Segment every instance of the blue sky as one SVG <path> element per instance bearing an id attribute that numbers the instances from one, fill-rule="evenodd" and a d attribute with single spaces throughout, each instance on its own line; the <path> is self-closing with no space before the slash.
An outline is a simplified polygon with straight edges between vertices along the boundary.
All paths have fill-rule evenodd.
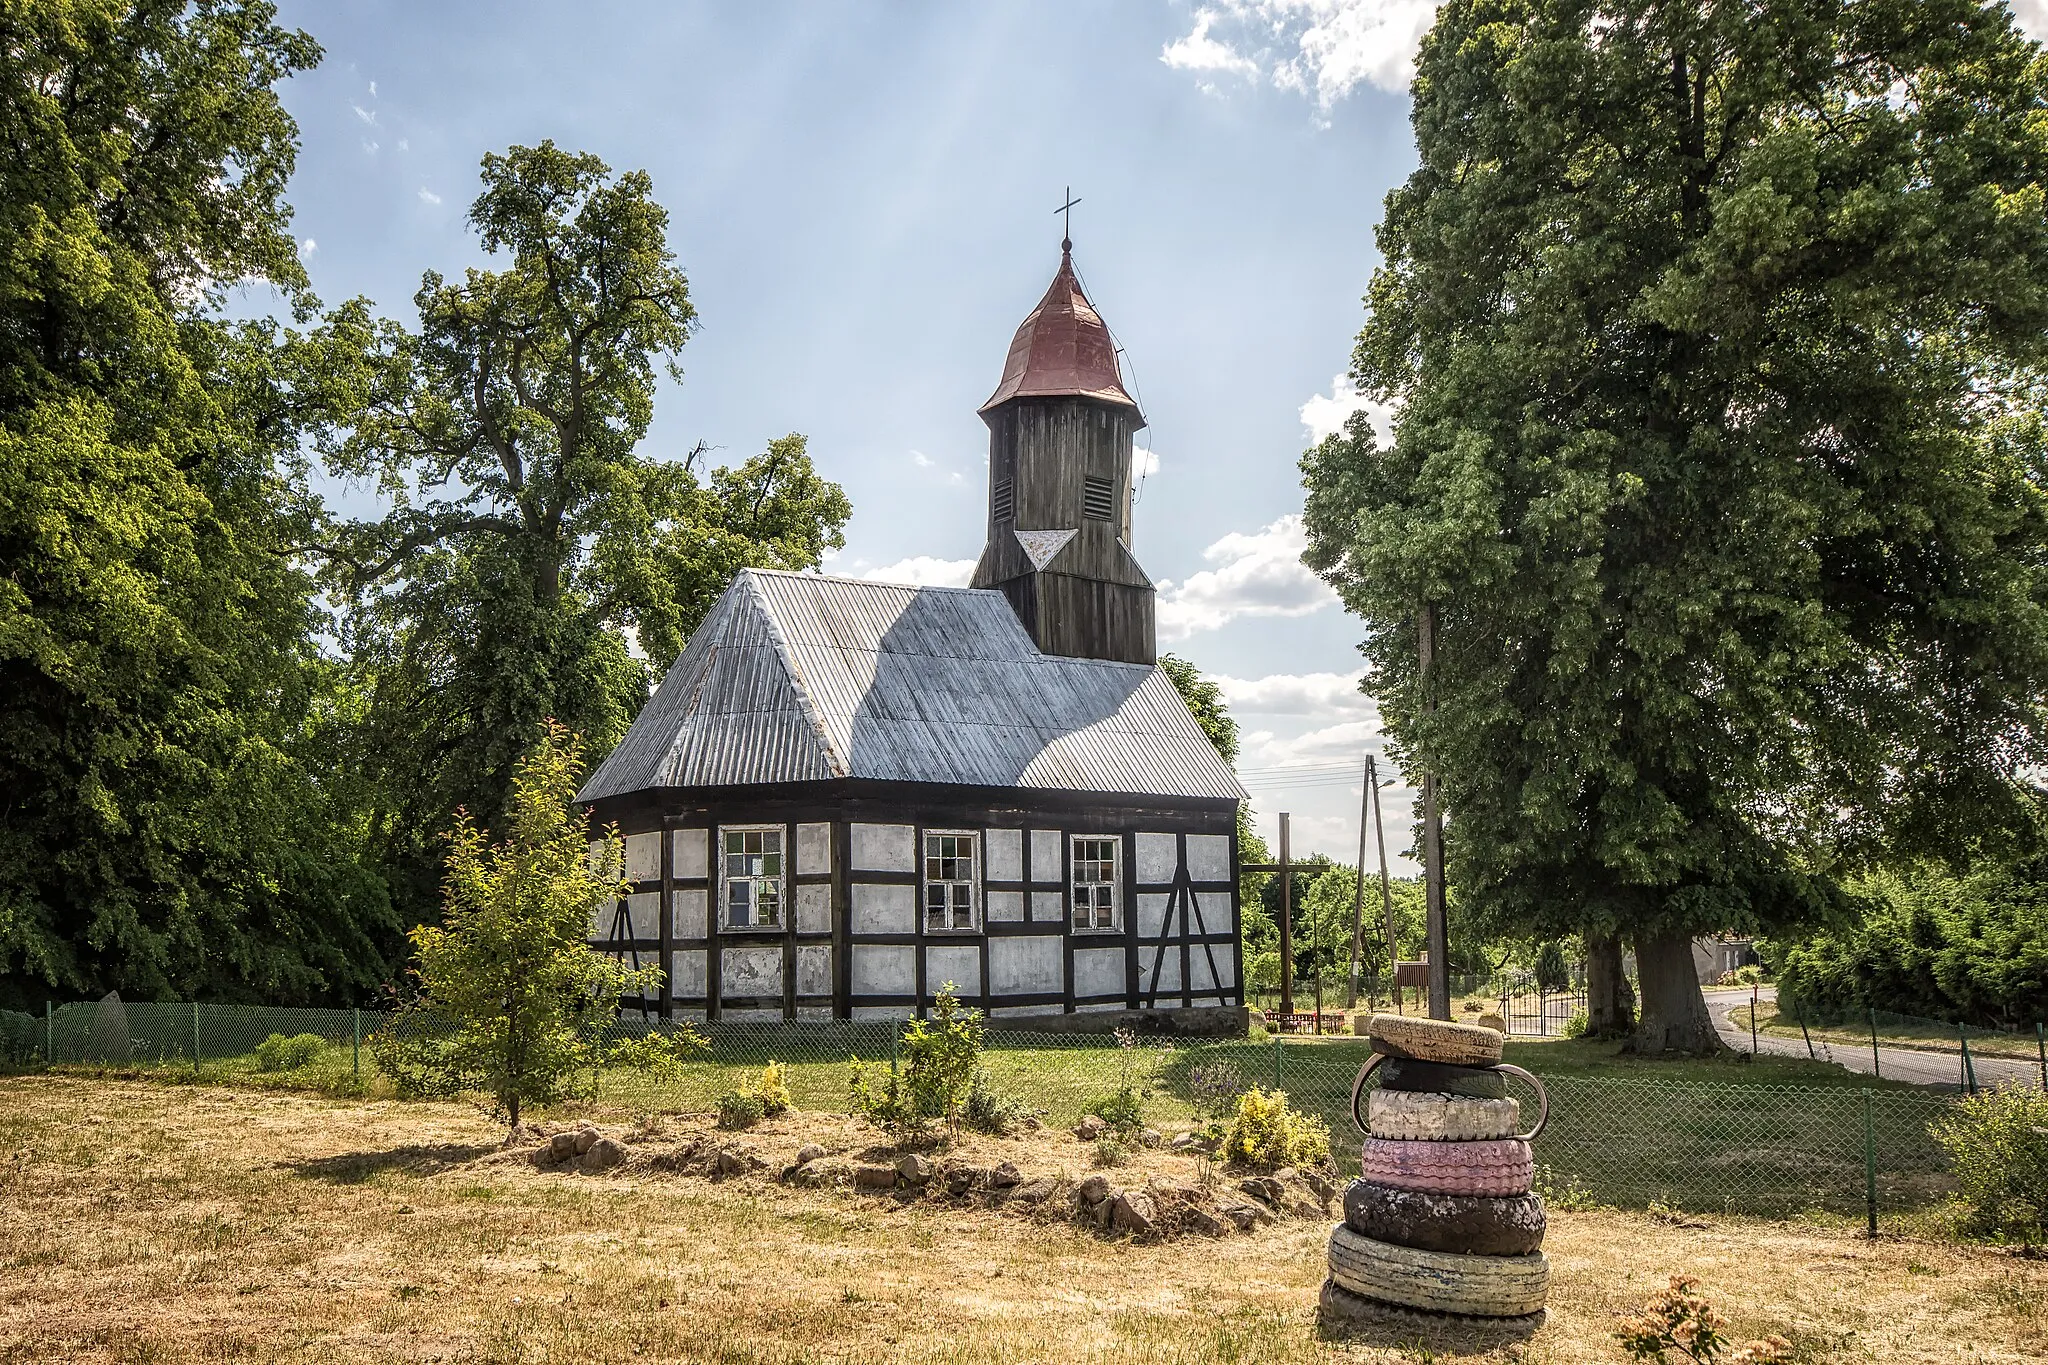
<path id="1" fill-rule="evenodd" d="M 1261 825 L 1294 810 L 1297 848 L 1356 856 L 1359 780 L 1312 765 L 1357 764 L 1379 744 L 1371 702 L 1356 692 L 1358 626 L 1298 564 L 1299 452 L 1354 405 L 1341 380 L 1376 254 L 1371 238 L 1384 196 L 1412 167 L 1404 66 L 1431 11 L 1413 0 L 1230 0 L 1202 9 L 1166 0 L 863 4 L 285 4 L 284 17 L 321 41 L 327 60 L 282 91 L 302 131 L 294 223 L 317 292 L 330 304 L 359 293 L 405 322 L 423 269 L 454 273 L 483 259 L 463 222 L 483 153 L 544 139 L 650 173 L 703 323 L 684 353 L 685 381 L 662 392 L 649 449 L 678 456 L 701 438 L 737 462 L 789 430 L 805 433 L 820 471 L 846 486 L 855 511 L 830 572 L 958 582 L 981 547 L 987 433 L 974 411 L 995 386 L 1010 337 L 1057 267 L 1062 191 L 1073 186 L 1076 265 L 1122 346 L 1156 459 L 1136 509 L 1136 553 L 1161 587 L 1162 644 L 1222 678 L 1242 726 Z M 1391 850 L 1406 847 L 1408 792 L 1389 793 Z"/>

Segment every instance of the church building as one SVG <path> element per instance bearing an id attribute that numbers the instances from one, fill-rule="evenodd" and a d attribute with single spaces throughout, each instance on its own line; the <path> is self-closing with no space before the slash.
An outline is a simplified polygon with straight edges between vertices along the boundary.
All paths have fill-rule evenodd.
<path id="1" fill-rule="evenodd" d="M 743 570 L 722 594 L 625 737 L 578 793 L 598 825 L 618 823 L 633 894 L 594 916 L 592 946 L 668 969 L 660 999 L 643 1002 L 664 1016 L 703 1019 L 872 1019 L 924 1014 L 944 984 L 995 1019 L 1091 1015 L 1072 1024 L 1099 1028 L 1145 1011 L 1157 1025 L 1195 1030 L 1228 1027 L 1242 1002 L 1235 811 L 1244 792 L 1156 663 L 1154 588 L 1132 553 L 1133 437 L 1146 421 L 1124 386 L 1110 333 L 1084 294 L 1067 243 L 1053 284 L 1015 333 L 997 389 L 979 411 L 990 431 L 987 540 L 969 588 L 900 586 L 807 573 Z"/>

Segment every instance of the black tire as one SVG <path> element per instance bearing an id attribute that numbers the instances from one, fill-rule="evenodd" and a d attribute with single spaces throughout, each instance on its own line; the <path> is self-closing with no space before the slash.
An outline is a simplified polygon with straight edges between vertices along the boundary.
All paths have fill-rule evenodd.
<path id="1" fill-rule="evenodd" d="M 1363 1238 L 1342 1224 L 1333 1229 L 1329 1244 L 1329 1280 L 1351 1293 L 1404 1307 L 1492 1318 L 1525 1316 L 1545 1307 L 1549 1266 L 1541 1252 L 1520 1256 L 1491 1257 L 1433 1253 Z"/>
<path id="2" fill-rule="evenodd" d="M 1428 1251 L 1480 1256 L 1521 1256 L 1541 1249 L 1547 1221 L 1541 1198 L 1533 1193 L 1501 1197 L 1438 1195 L 1402 1189 L 1365 1180 L 1354 1180 L 1344 1193 L 1345 1224 L 1359 1235 L 1376 1241 Z"/>
<path id="3" fill-rule="evenodd" d="M 1506 1076 L 1498 1070 L 1433 1063 L 1387 1056 L 1375 1069 L 1374 1074 L 1383 1089 L 1430 1092 L 1490 1099 L 1505 1098 L 1508 1094 Z"/>

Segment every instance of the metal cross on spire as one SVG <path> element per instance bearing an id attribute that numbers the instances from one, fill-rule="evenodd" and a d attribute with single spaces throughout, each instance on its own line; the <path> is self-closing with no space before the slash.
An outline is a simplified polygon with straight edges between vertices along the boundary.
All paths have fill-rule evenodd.
<path id="1" fill-rule="evenodd" d="M 1072 248 L 1071 233 L 1071 209 L 1082 201 L 1071 194 L 1071 186 L 1065 189 L 1066 202 L 1056 211 L 1062 214 L 1064 218 L 1062 249 L 1064 253 L 1070 253 Z"/>

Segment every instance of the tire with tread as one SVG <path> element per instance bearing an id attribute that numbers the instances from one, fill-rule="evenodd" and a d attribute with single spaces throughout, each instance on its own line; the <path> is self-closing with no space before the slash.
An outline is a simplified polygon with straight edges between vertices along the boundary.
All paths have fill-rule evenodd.
<path id="1" fill-rule="evenodd" d="M 1318 1320 L 1327 1334 L 1341 1338 L 1360 1328 L 1379 1329 L 1394 1326 L 1439 1330 L 1448 1324 L 1458 1326 L 1466 1332 L 1498 1333 L 1503 1343 L 1527 1338 L 1547 1322 L 1547 1309 L 1524 1315 L 1485 1318 L 1404 1307 L 1359 1295 L 1326 1278 L 1318 1298 Z"/>
<path id="2" fill-rule="evenodd" d="M 1514 1138 L 1454 1143 L 1367 1138 L 1362 1147 L 1360 1176 L 1377 1183 L 1428 1193 L 1501 1197 L 1528 1193 L 1533 1181 L 1533 1161 L 1529 1143 Z"/>
<path id="3" fill-rule="evenodd" d="M 1383 1087 L 1370 1091 L 1367 1130 L 1370 1136 L 1389 1139 L 1437 1141 L 1470 1141 L 1514 1137 L 1519 1130 L 1521 1104 L 1511 1097 L 1494 1099 L 1429 1092 L 1396 1091 Z"/>
<path id="4" fill-rule="evenodd" d="M 1444 1065 L 1383 1055 L 1374 1072 L 1380 1089 L 1436 1093 L 1494 1099 L 1505 1098 L 1508 1092 L 1506 1075 L 1492 1069 Z"/>
<path id="5" fill-rule="evenodd" d="M 1370 1299 L 1412 1309 L 1493 1318 L 1521 1317 L 1542 1310 L 1547 1298 L 1548 1264 L 1541 1252 L 1514 1256 L 1465 1256 L 1407 1248 L 1363 1237 L 1341 1224 L 1331 1234 L 1328 1256 L 1331 1281 L 1339 1288 Z"/>
<path id="6" fill-rule="evenodd" d="M 1386 1055 L 1451 1065 L 1485 1066 L 1501 1061 L 1505 1036 L 1491 1028 L 1445 1020 L 1382 1013 L 1373 1016 L 1369 1026 L 1371 1048 Z"/>
<path id="7" fill-rule="evenodd" d="M 1361 1179 L 1351 1182 L 1344 1195 L 1345 1224 L 1353 1231 L 1372 1240 L 1423 1250 L 1462 1255 L 1526 1255 L 1541 1249 L 1548 1221 L 1541 1198 L 1533 1193 L 1509 1196 L 1436 1195 Z"/>

